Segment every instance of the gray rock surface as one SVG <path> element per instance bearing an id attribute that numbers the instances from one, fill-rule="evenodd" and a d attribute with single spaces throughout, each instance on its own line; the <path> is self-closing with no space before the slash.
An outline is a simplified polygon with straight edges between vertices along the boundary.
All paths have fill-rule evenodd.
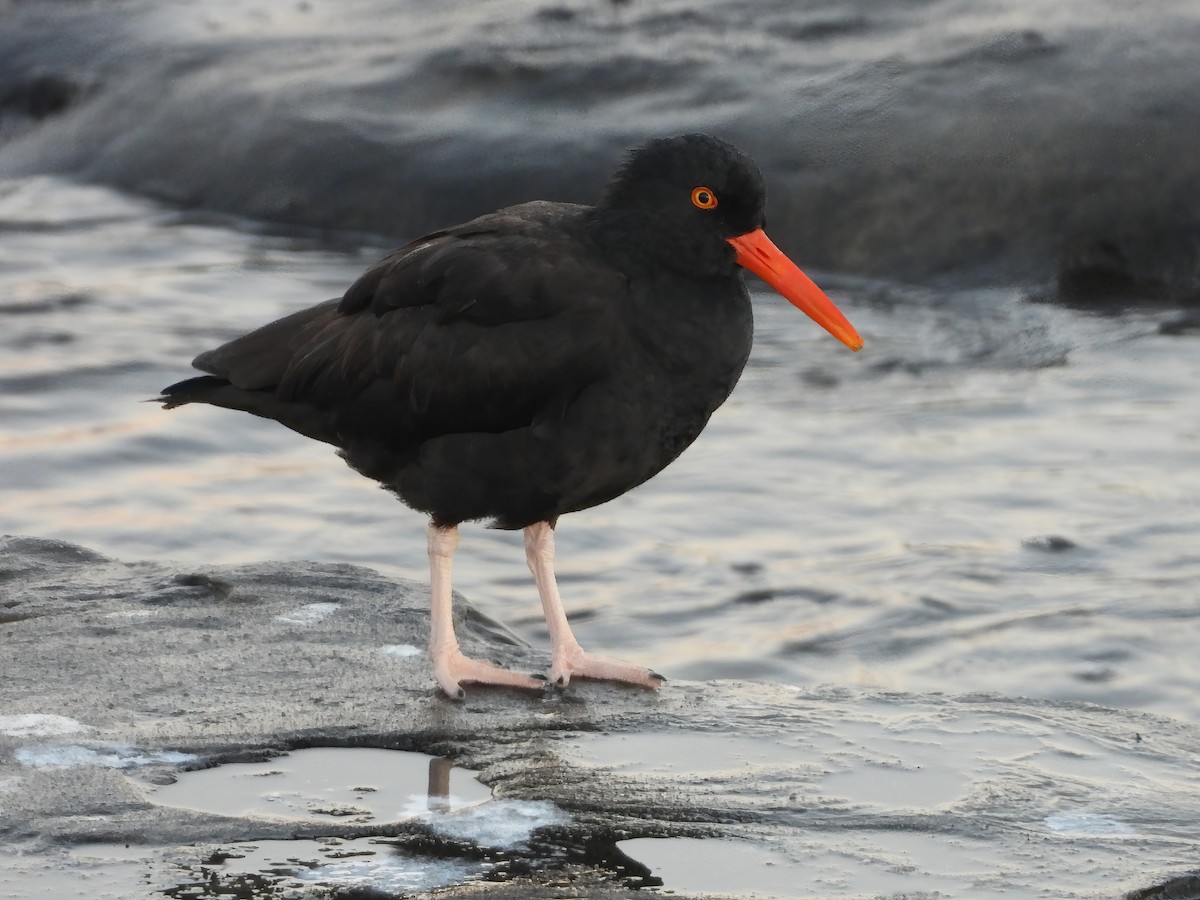
<path id="1" fill-rule="evenodd" d="M 221 847 L 245 841 L 383 835 L 424 858 L 480 858 L 505 867 L 507 886 L 487 896 L 623 896 L 655 872 L 616 845 L 648 854 L 656 846 L 711 848 L 711 853 L 773 853 L 771 865 L 744 871 L 746 891 L 780 869 L 810 896 L 1033 896 L 1112 896 L 1194 870 L 1200 860 L 1200 779 L 1193 764 L 1200 729 L 1177 721 L 1083 704 L 744 683 L 670 683 L 658 694 L 591 684 L 541 696 L 477 689 L 461 704 L 436 695 L 424 656 L 394 650 L 425 643 L 425 590 L 356 567 L 289 563 L 179 571 L 163 564 L 118 562 L 69 543 L 6 537 L 0 544 L 0 638 L 6 651 L 0 697 L 0 842 L 11 862 L 0 866 L 0 886 L 34 884 L 28 868 L 39 860 L 60 872 L 64 850 L 106 843 L 155 856 L 156 874 L 185 870 Z M 169 783 L 184 769 L 256 760 L 304 747 L 374 747 L 445 755 L 477 770 L 498 799 L 549 803 L 564 814 L 505 852 L 449 836 L 423 821 L 333 827 L 168 807 L 153 801 L 153 785 Z M 462 603 L 464 648 L 536 670 L 547 662 Z M 69 750 L 78 756 L 73 765 L 44 762 Z M 475 896 L 480 885 L 464 884 L 447 895 Z M 302 896 L 328 896 L 319 884 Z"/>

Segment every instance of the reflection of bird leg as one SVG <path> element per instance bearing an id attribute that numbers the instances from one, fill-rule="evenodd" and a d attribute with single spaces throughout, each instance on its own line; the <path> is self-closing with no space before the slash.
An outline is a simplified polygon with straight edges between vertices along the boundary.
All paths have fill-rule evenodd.
<path id="1" fill-rule="evenodd" d="M 431 758 L 429 764 L 427 799 L 427 808 L 432 811 L 448 811 L 450 807 L 449 791 L 450 783 L 450 773 L 453 766 L 450 760 L 443 758 Z"/>

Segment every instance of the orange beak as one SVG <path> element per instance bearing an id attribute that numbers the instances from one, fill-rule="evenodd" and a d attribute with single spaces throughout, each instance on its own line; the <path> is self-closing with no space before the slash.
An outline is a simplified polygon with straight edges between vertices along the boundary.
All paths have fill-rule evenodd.
<path id="1" fill-rule="evenodd" d="M 727 240 L 737 251 L 736 262 L 760 277 L 780 294 L 853 351 L 861 349 L 864 342 L 855 329 L 821 289 L 778 249 L 761 228 Z"/>

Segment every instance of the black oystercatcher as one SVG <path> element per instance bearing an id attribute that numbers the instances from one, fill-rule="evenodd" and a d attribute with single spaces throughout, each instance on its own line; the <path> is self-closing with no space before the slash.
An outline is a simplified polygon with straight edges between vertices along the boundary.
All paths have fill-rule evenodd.
<path id="1" fill-rule="evenodd" d="M 764 234 L 764 183 L 753 161 L 730 144 L 701 134 L 653 140 L 630 155 L 596 207 L 537 201 L 507 208 L 413 241 L 373 266 L 340 297 L 287 316 L 196 358 L 193 366 L 209 374 L 168 386 L 160 397 L 167 408 L 198 402 L 249 412 L 336 447 L 348 464 L 431 517 L 428 535 L 432 598 L 430 652 L 439 686 L 452 697 L 463 697 L 462 682 L 538 688 L 543 682 L 461 654 L 451 622 L 451 565 L 461 521 L 485 520 L 502 529 L 524 529 L 526 558 L 537 584 L 552 641 L 551 682 L 564 687 L 573 676 L 612 680 L 656 688 L 663 678 L 647 669 L 586 654 L 574 638 L 560 600 L 553 570 L 553 530 L 559 516 L 611 500 L 654 476 L 690 445 L 737 382 L 752 346 L 751 306 L 739 266 L 757 274 L 854 351 L 863 345 L 858 334 L 831 302 Z"/>

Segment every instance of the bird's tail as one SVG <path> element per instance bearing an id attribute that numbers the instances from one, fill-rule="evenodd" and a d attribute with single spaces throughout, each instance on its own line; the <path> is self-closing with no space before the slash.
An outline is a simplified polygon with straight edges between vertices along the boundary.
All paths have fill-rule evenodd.
<path id="1" fill-rule="evenodd" d="M 326 443 L 337 444 L 331 413 L 306 404 L 281 401 L 271 390 L 244 390 L 217 376 L 205 375 L 187 379 L 168 386 L 151 402 L 159 402 L 166 410 L 193 403 L 200 403 L 245 412 L 268 419 L 274 420 L 303 435 Z"/>
<path id="2" fill-rule="evenodd" d="M 214 376 L 206 375 L 186 379 L 162 389 L 159 397 L 151 398 L 151 402 L 158 402 L 166 409 L 172 409 L 189 403 L 198 402 L 221 406 L 228 405 L 218 401 L 223 388 L 229 388 L 230 384 L 227 380 Z"/>

